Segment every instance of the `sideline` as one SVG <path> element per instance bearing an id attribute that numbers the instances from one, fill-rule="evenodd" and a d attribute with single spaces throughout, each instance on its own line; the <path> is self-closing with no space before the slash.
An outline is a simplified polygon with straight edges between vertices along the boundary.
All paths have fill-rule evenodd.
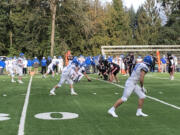
<path id="1" fill-rule="evenodd" d="M 176 106 L 177 105 L 170 104 L 164 101 L 157 99 L 157 98 L 146 95 L 147 97 L 148 98 L 155 101 L 159 102 L 163 104 L 171 107 L 176 109 L 180 110 L 180 107 Z M 123 88 L 125 87 L 114 83 L 112 83 L 107 81 L 101 80 L 97 78 L 91 77 L 92 79 L 97 80 L 111 84 L 121 88 Z"/>
<path id="2" fill-rule="evenodd" d="M 24 135 L 25 119 L 26 121 L 26 114 L 28 106 L 29 99 L 30 93 L 31 88 L 32 80 L 33 77 L 31 76 L 28 86 L 28 87 L 26 95 L 24 104 L 21 116 L 19 126 L 18 135 Z"/>

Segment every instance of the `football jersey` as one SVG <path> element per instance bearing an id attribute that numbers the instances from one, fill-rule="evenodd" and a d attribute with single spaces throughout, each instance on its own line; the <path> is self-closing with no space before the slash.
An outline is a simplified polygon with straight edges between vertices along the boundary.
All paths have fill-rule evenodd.
<path id="1" fill-rule="evenodd" d="M 16 65 L 19 67 L 23 68 L 24 64 L 23 66 L 23 58 L 21 58 L 19 57 L 16 61 Z"/>
<path id="2" fill-rule="evenodd" d="M 58 59 L 59 65 L 63 65 L 63 59 Z"/>
<path id="3" fill-rule="evenodd" d="M 81 67 L 79 70 L 80 73 L 81 71 L 81 73 L 85 71 L 85 67 Z"/>
<path id="4" fill-rule="evenodd" d="M 57 59 L 55 58 L 51 60 L 53 61 L 51 62 L 56 63 Z"/>
<path id="5" fill-rule="evenodd" d="M 139 64 L 136 64 L 135 68 L 134 68 L 132 73 L 130 77 L 127 79 L 130 81 L 132 81 L 136 83 L 140 80 L 141 69 L 142 70 L 147 73 L 149 70 L 148 66 L 146 64 L 142 63 L 137 63 Z"/>
<path id="6" fill-rule="evenodd" d="M 13 60 L 8 60 L 8 62 L 7 66 L 10 68 L 14 67 L 13 66 Z"/>
<path id="7" fill-rule="evenodd" d="M 68 66 L 64 67 L 63 71 L 61 72 L 64 74 L 70 75 L 69 74 L 71 73 L 71 70 L 75 70 L 76 66 L 73 64 L 69 64 Z"/>

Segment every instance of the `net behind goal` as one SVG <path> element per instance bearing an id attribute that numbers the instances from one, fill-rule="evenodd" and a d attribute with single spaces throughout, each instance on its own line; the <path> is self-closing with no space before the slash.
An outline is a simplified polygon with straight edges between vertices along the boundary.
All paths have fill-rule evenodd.
<path id="1" fill-rule="evenodd" d="M 132 52 L 136 55 L 140 55 L 143 56 L 149 54 L 153 54 L 155 55 L 157 50 L 158 51 L 160 52 L 160 55 L 165 55 L 168 53 L 166 52 L 171 52 L 173 54 L 178 57 L 180 57 L 180 45 L 130 45 L 132 46 L 126 45 L 120 45 L 118 46 L 101 46 L 101 51 L 103 56 L 104 55 L 109 56 L 107 55 L 113 56 L 123 54 L 127 54 L 131 52 Z"/>
<path id="2" fill-rule="evenodd" d="M 160 58 L 164 55 L 168 56 L 167 55 L 168 51 L 169 52 L 175 56 L 177 57 L 178 65 L 177 69 L 178 68 L 180 71 L 180 45 L 121 45 L 117 46 L 101 46 L 101 49 L 102 55 L 107 56 L 112 56 L 119 57 L 122 53 L 125 56 L 130 53 L 133 52 L 135 56 L 135 57 L 140 56 L 144 57 L 144 56 L 152 54 L 153 54 L 155 57 L 158 51 L 158 53 L 159 60 L 158 65 L 158 69 L 160 72 Z"/>

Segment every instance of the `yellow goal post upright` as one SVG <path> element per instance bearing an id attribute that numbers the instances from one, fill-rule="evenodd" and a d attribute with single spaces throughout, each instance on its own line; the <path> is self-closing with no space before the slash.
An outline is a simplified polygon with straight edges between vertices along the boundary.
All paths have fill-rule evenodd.
<path id="1" fill-rule="evenodd" d="M 101 46 L 101 51 L 102 55 L 107 56 L 121 56 L 119 55 L 124 54 L 126 55 L 131 52 L 132 52 L 136 55 L 135 56 L 139 55 L 144 56 L 149 54 L 153 54 L 156 55 L 158 51 L 159 52 L 159 56 L 157 57 L 164 55 L 165 55 L 169 52 L 176 56 L 176 57 L 180 58 L 180 45 L 117 45 L 113 46 Z M 159 63 L 158 64 L 159 66 Z"/>

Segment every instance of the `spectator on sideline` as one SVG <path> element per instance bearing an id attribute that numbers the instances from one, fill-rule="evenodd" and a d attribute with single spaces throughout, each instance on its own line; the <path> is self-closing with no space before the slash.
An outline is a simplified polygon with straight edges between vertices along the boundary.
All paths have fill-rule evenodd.
<path id="1" fill-rule="evenodd" d="M 24 64 L 23 70 L 23 74 L 25 74 L 26 76 L 27 72 L 27 66 L 28 62 L 26 58 L 24 58 L 23 61 L 23 66 Z"/>
<path id="2" fill-rule="evenodd" d="M 40 63 L 38 59 L 36 58 L 38 57 L 34 57 L 33 64 L 35 74 L 38 74 L 38 70 L 39 64 Z"/>
<path id="3" fill-rule="evenodd" d="M 171 53 L 168 52 L 167 54 L 168 66 L 168 71 L 170 75 L 170 80 L 174 80 L 174 59 Z"/>
<path id="4" fill-rule="evenodd" d="M 48 55 L 47 62 L 47 66 L 52 62 L 52 58 L 49 56 Z"/>
<path id="5" fill-rule="evenodd" d="M 167 69 L 166 65 L 167 61 L 166 60 L 166 56 L 164 54 L 163 57 L 161 59 L 161 73 L 166 72 L 166 67 Z"/>
<path id="6" fill-rule="evenodd" d="M 27 64 L 28 73 L 29 75 L 32 69 L 32 60 L 29 58 L 28 57 Z"/>
<path id="7" fill-rule="evenodd" d="M 4 63 L 3 58 L 1 58 L 0 61 L 0 75 L 3 74 L 3 71 L 5 67 L 5 61 Z"/>
<path id="8" fill-rule="evenodd" d="M 41 61 L 41 73 L 42 75 L 46 73 L 47 60 L 46 60 L 44 56 L 43 59 Z"/>
<path id="9" fill-rule="evenodd" d="M 154 72 L 155 70 L 155 66 L 157 61 L 156 57 L 152 54 L 151 55 L 152 59 L 153 63 L 152 62 L 151 72 Z"/>
<path id="10" fill-rule="evenodd" d="M 57 60 L 58 62 L 58 73 L 62 73 L 63 68 L 64 66 L 64 62 L 62 57 L 60 55 Z"/>
<path id="11" fill-rule="evenodd" d="M 58 71 L 58 67 L 57 64 L 55 64 L 53 68 L 54 71 L 57 75 Z M 52 60 L 53 63 L 55 63 L 58 61 L 56 56 L 54 56 Z"/>
<path id="12" fill-rule="evenodd" d="M 174 62 L 174 67 L 175 65 L 174 69 L 175 67 L 174 71 L 176 72 L 177 71 L 178 61 L 177 57 L 174 55 L 173 54 Z"/>

